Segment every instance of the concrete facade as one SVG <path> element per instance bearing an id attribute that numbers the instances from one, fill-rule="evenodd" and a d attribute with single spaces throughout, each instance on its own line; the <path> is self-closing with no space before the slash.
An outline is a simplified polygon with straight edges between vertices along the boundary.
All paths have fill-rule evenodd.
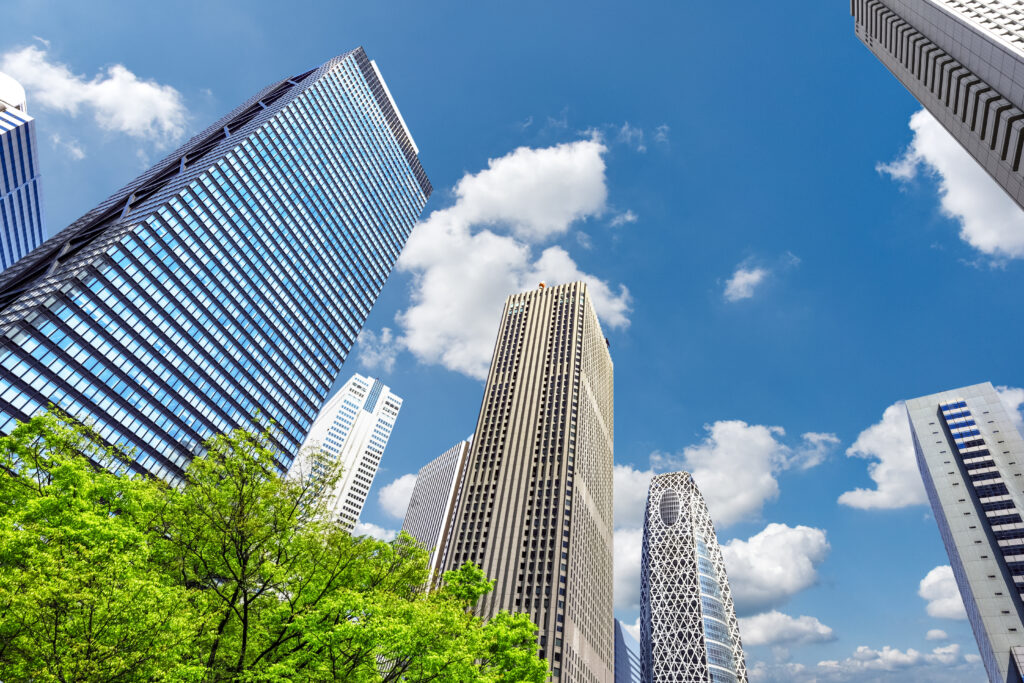
<path id="1" fill-rule="evenodd" d="M 495 589 L 482 599 L 477 611 L 488 617 L 503 609 L 529 613 L 539 628 L 540 654 L 549 661 L 556 682 L 613 683 L 613 578 L 613 364 L 585 282 L 579 282 L 512 295 L 506 300 L 482 403 L 446 568 L 459 567 L 465 560 L 477 563 L 495 584 Z"/>
<path id="2" fill-rule="evenodd" d="M 454 515 L 457 509 L 465 478 L 465 470 L 472 441 L 471 437 L 455 445 L 420 469 L 404 520 L 402 530 L 414 537 L 422 546 L 430 551 L 429 569 L 431 577 L 435 577 L 443 563 L 450 539 Z"/>
<path id="3" fill-rule="evenodd" d="M 856 35 L 936 118 L 1020 206 L 1024 207 L 1024 7 L 1021 3 L 992 0 L 850 0 Z"/>
<path id="4" fill-rule="evenodd" d="M 1024 524 L 1020 513 L 1024 508 L 1024 441 L 991 383 L 983 383 L 906 401 L 916 456 L 933 511 L 990 681 L 997 683 L 1021 681 L 1021 657 L 1024 644 L 1024 608 L 1020 595 L 1024 588 Z"/>

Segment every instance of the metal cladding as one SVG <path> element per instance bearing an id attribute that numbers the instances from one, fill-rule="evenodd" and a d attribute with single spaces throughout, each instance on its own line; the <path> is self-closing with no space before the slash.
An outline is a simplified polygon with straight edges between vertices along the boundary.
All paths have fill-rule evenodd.
<path id="1" fill-rule="evenodd" d="M 614 649 L 612 592 L 613 366 L 586 284 L 578 282 L 512 295 L 506 300 L 470 456 L 445 568 L 457 568 L 465 562 L 475 562 L 495 583 L 494 591 L 483 597 L 477 611 L 487 617 L 503 609 L 528 613 L 539 628 L 540 653 L 548 660 L 557 681 L 612 683 Z"/>
<path id="2" fill-rule="evenodd" d="M 283 470 L 291 464 L 431 192 L 406 130 L 377 72 L 360 48 L 266 88 L 0 275 L 0 434 L 52 404 L 95 427 L 104 440 L 136 451 L 130 467 L 176 484 L 208 436 L 269 418 Z"/>
<path id="3" fill-rule="evenodd" d="M 24 88 L 11 77 L 0 72 L 0 271 L 4 270 L 41 244 L 45 238 L 40 190 L 40 174 L 34 118 L 27 113 Z"/>
<path id="4" fill-rule="evenodd" d="M 655 475 L 650 486 L 645 514 L 641 570 L 641 669 L 644 683 L 746 683 L 747 676 L 737 620 L 722 554 L 707 507 L 691 476 L 686 471 Z"/>

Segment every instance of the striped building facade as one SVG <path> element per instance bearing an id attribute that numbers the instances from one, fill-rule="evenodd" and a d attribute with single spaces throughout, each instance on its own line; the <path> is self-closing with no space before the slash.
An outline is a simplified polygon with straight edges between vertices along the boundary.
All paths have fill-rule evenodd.
<path id="1" fill-rule="evenodd" d="M 850 0 L 856 35 L 1018 204 L 1024 207 L 1024 4 L 1018 0 Z"/>
<path id="2" fill-rule="evenodd" d="M 0 434 L 52 404 L 96 428 L 104 440 L 136 451 L 130 467 L 177 484 L 208 436 L 270 418 L 281 470 L 287 469 L 307 434 L 431 192 L 414 143 L 377 68 L 360 47 L 308 71 L 271 84 L 0 275 Z"/>
<path id="3" fill-rule="evenodd" d="M 28 114 L 24 91 L 19 84 L 7 75 L 0 73 L 0 271 L 4 270 L 45 241 L 40 189 L 40 179 L 34 118 Z"/>

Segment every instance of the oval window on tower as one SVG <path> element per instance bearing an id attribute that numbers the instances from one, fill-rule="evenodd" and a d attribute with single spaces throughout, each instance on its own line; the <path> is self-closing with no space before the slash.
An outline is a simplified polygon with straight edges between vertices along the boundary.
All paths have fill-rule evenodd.
<path id="1" fill-rule="evenodd" d="M 675 524 L 678 519 L 680 503 L 678 494 L 674 490 L 670 489 L 663 493 L 660 502 L 660 514 L 662 521 L 665 525 L 671 526 Z"/>

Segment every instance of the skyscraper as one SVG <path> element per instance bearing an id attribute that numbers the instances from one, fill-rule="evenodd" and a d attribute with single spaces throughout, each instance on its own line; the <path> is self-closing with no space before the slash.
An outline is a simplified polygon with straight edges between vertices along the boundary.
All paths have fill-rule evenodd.
<path id="1" fill-rule="evenodd" d="M 738 626 L 722 554 L 708 509 L 689 472 L 657 474 L 651 481 L 645 513 L 641 568 L 640 654 L 644 682 L 651 683 L 745 683 L 747 676 Z"/>
<path id="2" fill-rule="evenodd" d="M 620 621 L 616 618 L 614 625 L 615 646 L 614 651 L 614 683 L 642 683 L 642 677 L 639 650 L 639 643 L 625 629 Z"/>
<path id="3" fill-rule="evenodd" d="M 906 404 L 918 465 L 989 679 L 994 682 L 1019 681 L 1024 670 L 1024 524 L 1024 441 L 991 383 L 983 383 L 910 400 Z"/>
<path id="4" fill-rule="evenodd" d="M 209 435 L 249 424 L 257 414 L 273 420 L 282 469 L 287 468 L 306 435 L 430 193 L 415 147 L 377 68 L 360 47 L 311 70 L 270 85 L 0 275 L 0 434 L 53 403 L 80 420 L 91 422 L 106 441 L 137 449 L 131 468 L 176 482 Z"/>
<path id="5" fill-rule="evenodd" d="M 39 172 L 35 131 L 35 120 L 28 114 L 25 92 L 21 85 L 8 75 L 0 73 L 0 271 L 4 270 L 44 241 L 45 237 L 40 199 Z"/>
<path id="6" fill-rule="evenodd" d="M 1024 50 L 1024 4 L 1008 0 L 850 0 L 856 34 L 875 55 L 989 173 L 1019 205 L 1024 206 Z"/>
<path id="7" fill-rule="evenodd" d="M 315 421 L 302 448 L 302 452 L 293 465 L 289 475 L 314 476 L 322 475 L 323 462 L 317 458 L 305 457 L 319 451 L 332 462 L 341 464 L 342 470 L 341 476 L 328 494 L 328 504 L 334 517 L 350 528 L 357 522 L 401 408 L 402 400 L 378 379 L 371 379 L 355 373 L 326 404 Z"/>
<path id="8" fill-rule="evenodd" d="M 432 577 L 436 575 L 444 560 L 446 550 L 450 541 L 454 515 L 458 507 L 465 477 L 465 471 L 471 442 L 471 438 L 460 442 L 421 468 L 418 473 L 415 485 L 404 520 L 403 529 L 412 536 L 425 548 L 431 551 L 428 568 Z"/>
<path id="9" fill-rule="evenodd" d="M 539 628 L 540 653 L 548 660 L 557 681 L 610 683 L 613 679 L 612 525 L 613 427 L 613 364 L 586 285 L 579 282 L 509 296 L 505 304 L 470 455 L 463 491 L 445 566 L 448 570 L 471 560 L 496 582 L 494 590 L 482 599 L 477 612 L 489 617 L 501 609 L 528 612 Z"/>

